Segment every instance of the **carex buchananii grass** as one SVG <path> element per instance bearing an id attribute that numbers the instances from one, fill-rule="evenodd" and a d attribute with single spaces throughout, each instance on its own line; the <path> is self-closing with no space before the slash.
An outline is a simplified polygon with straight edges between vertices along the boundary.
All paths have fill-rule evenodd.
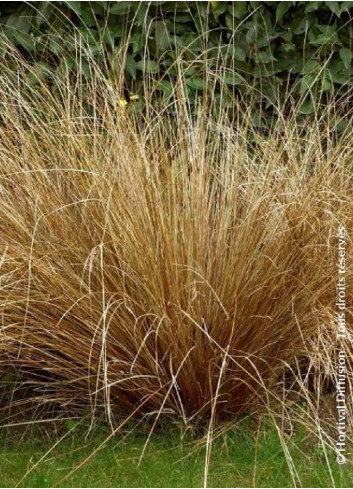
<path id="1" fill-rule="evenodd" d="M 283 401 L 283 385 L 296 385 L 298 397 L 305 396 L 315 411 L 317 391 L 311 384 L 335 383 L 337 347 L 334 314 L 337 295 L 337 228 L 345 225 L 349 250 L 353 219 L 351 122 L 340 135 L 335 130 L 334 106 L 305 126 L 279 114 L 277 124 L 262 134 L 244 118 L 230 122 L 219 109 L 215 118 L 202 106 L 192 114 L 185 101 L 182 79 L 177 82 L 169 105 L 162 110 L 150 104 L 141 116 L 121 106 L 118 88 L 94 67 L 89 81 L 55 77 L 47 81 L 27 82 L 31 70 L 22 62 L 1 72 L 0 177 L 1 316 L 0 369 L 18 373 L 19 390 L 39 403 L 52 402 L 73 410 L 84 407 L 91 415 L 102 408 L 113 427 L 122 416 L 150 416 L 156 423 L 162 414 L 176 417 L 187 423 L 207 420 L 213 428 L 222 420 Z M 351 331 L 347 333 L 347 358 L 350 363 Z M 352 304 L 353 285 L 347 288 L 347 305 Z M 352 267 L 347 267 L 347 284 L 352 283 Z"/>

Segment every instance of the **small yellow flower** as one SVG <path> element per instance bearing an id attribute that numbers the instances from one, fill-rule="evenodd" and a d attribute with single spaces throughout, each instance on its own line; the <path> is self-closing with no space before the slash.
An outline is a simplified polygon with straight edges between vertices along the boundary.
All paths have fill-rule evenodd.
<path id="1" fill-rule="evenodd" d="M 121 98 L 120 99 L 119 97 L 118 102 L 120 106 L 120 107 L 125 108 L 128 103 L 126 100 L 127 99 Z"/>

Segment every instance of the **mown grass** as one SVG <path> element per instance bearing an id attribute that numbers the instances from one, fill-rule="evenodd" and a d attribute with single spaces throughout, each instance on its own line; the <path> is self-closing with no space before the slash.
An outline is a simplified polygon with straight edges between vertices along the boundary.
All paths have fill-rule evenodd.
<path id="1" fill-rule="evenodd" d="M 146 441 L 146 433 L 142 431 L 130 433 L 128 437 L 121 436 L 110 441 L 85 464 L 66 479 L 62 480 L 83 462 L 106 439 L 108 431 L 103 427 L 94 428 L 94 436 L 87 436 L 87 427 L 80 424 L 75 427 L 70 422 L 66 428 L 70 432 L 60 444 L 52 448 L 62 434 L 54 436 L 51 430 L 39 429 L 34 425 L 13 437 L 2 435 L 0 443 L 0 487 L 51 487 L 203 487 L 205 448 L 198 437 L 188 432 L 182 437 L 177 427 L 173 426 L 151 436 L 148 447 L 140 463 L 140 457 Z M 208 483 L 210 487 L 293 487 L 294 482 L 299 486 L 308 487 L 351 487 L 353 483 L 353 473 L 349 464 L 340 467 L 334 462 L 334 453 L 328 453 L 329 467 L 322 448 L 302 430 L 285 440 L 290 453 L 293 471 L 297 471 L 298 479 L 294 481 L 276 429 L 268 423 L 263 423 L 258 436 L 246 421 L 228 431 L 215 440 L 211 457 Z"/>

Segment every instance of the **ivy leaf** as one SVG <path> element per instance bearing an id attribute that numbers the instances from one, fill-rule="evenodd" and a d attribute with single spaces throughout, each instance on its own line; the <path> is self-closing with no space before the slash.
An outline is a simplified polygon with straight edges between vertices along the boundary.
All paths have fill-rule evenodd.
<path id="1" fill-rule="evenodd" d="M 186 85 L 191 88 L 195 90 L 203 90 L 205 86 L 204 79 L 205 78 L 199 77 L 194 77 L 186 80 Z"/>
<path id="2" fill-rule="evenodd" d="M 227 72 L 223 74 L 223 80 L 227 85 L 236 86 L 243 85 L 244 83 L 244 78 L 240 75 L 237 73 L 229 73 Z"/>
<path id="3" fill-rule="evenodd" d="M 339 55 L 346 69 L 348 69 L 350 66 L 351 61 L 352 57 L 352 51 L 348 48 L 347 48 L 344 47 L 339 50 Z"/>
<path id="4" fill-rule="evenodd" d="M 317 25 L 317 28 L 322 32 L 316 36 L 312 36 L 309 42 L 310 45 L 316 46 L 320 46 L 324 45 L 331 44 L 338 41 L 337 30 L 336 26 L 334 25 L 331 26 L 327 25 Z"/>
<path id="5" fill-rule="evenodd" d="M 132 36 L 131 41 L 131 42 L 133 53 L 134 55 L 140 52 L 143 43 L 142 42 L 142 37 L 141 32 L 137 31 L 136 30 Z"/>
<path id="6" fill-rule="evenodd" d="M 314 106 L 312 100 L 307 100 L 302 103 L 299 109 L 299 113 L 306 115 L 312 114 L 314 111 Z"/>
<path id="7" fill-rule="evenodd" d="M 24 10 L 11 14 L 8 18 L 6 22 L 6 26 L 13 34 L 17 31 L 27 34 L 30 32 L 31 26 L 31 18 L 29 13 Z"/>
<path id="8" fill-rule="evenodd" d="M 322 4 L 322 2 L 318 1 L 309 1 L 311 2 L 306 2 L 305 13 L 310 13 L 315 11 L 319 9 L 319 8 Z"/>
<path id="9" fill-rule="evenodd" d="M 129 55 L 126 57 L 125 64 L 125 70 L 131 75 L 134 80 L 136 79 L 136 62 L 133 56 Z"/>
<path id="10" fill-rule="evenodd" d="M 159 66 L 157 62 L 149 59 L 147 60 L 141 60 L 136 63 L 136 69 L 143 71 L 145 73 L 151 74 L 155 74 L 159 72 Z"/>
<path id="11" fill-rule="evenodd" d="M 81 1 L 66 1 L 65 3 L 79 16 L 81 16 Z"/>
<path id="12" fill-rule="evenodd" d="M 246 57 L 246 54 L 244 50 L 239 46 L 238 46 L 234 49 L 233 54 L 234 58 L 239 61 L 245 61 Z"/>
<path id="13" fill-rule="evenodd" d="M 37 15 L 36 16 L 36 24 L 37 28 L 40 28 L 43 23 L 47 23 L 53 10 L 53 7 L 52 2 L 48 1 L 42 1 L 44 2 L 39 2 Z"/>
<path id="14" fill-rule="evenodd" d="M 154 25 L 154 34 L 157 50 L 161 53 L 165 52 L 169 48 L 170 44 L 169 34 L 166 28 L 166 26 L 164 22 L 160 21 L 161 22 L 155 22 Z"/>
<path id="15" fill-rule="evenodd" d="M 141 27 L 144 23 L 146 20 L 147 9 L 147 5 L 141 2 L 139 5 L 139 6 L 136 13 L 136 22 L 137 26 Z"/>
<path id="16" fill-rule="evenodd" d="M 63 40 L 60 31 L 55 33 L 54 33 L 49 36 L 49 48 L 51 52 L 58 56 L 63 55 L 65 50 L 65 46 L 63 44 Z"/>
<path id="17" fill-rule="evenodd" d="M 353 1 L 344 1 L 343 3 L 342 1 L 341 7 L 342 11 L 346 11 L 348 12 L 351 7 L 352 9 L 353 5 Z"/>
<path id="18" fill-rule="evenodd" d="M 60 74 L 65 76 L 66 75 L 70 72 L 75 65 L 76 63 L 74 59 L 72 58 L 63 58 L 58 68 Z"/>
<path id="19" fill-rule="evenodd" d="M 39 79 L 44 79 L 48 77 L 51 73 L 52 71 L 51 67 L 46 63 L 41 61 L 39 62 L 37 62 L 34 67 L 35 69 L 35 71 Z"/>
<path id="20" fill-rule="evenodd" d="M 227 4 L 224 2 L 211 2 L 211 7 L 213 15 L 216 21 L 218 22 L 219 18 L 220 15 L 224 13 L 227 9 Z"/>
<path id="21" fill-rule="evenodd" d="M 282 1 L 280 3 L 279 1 L 276 10 L 276 22 L 279 22 L 283 17 L 287 11 L 288 11 L 292 4 L 292 2 Z"/>
<path id="22" fill-rule="evenodd" d="M 241 20 L 246 16 L 247 10 L 247 2 L 245 1 L 234 1 L 229 5 L 228 10 L 229 12 L 232 16 L 237 18 L 237 19 Z"/>
<path id="23" fill-rule="evenodd" d="M 313 87 L 316 81 L 316 77 L 315 74 L 307 73 L 309 74 L 304 75 L 304 76 L 300 81 L 300 86 L 299 93 L 302 94 L 303 94 L 313 89 Z"/>
<path id="24" fill-rule="evenodd" d="M 82 6 L 81 15 L 82 18 L 85 24 L 87 24 L 87 26 L 93 26 L 95 23 L 95 17 L 92 10 L 90 3 L 86 2 L 84 2 Z"/>
<path id="25" fill-rule="evenodd" d="M 34 41 L 33 37 L 29 34 L 21 31 L 16 31 L 14 34 L 14 38 L 16 43 L 28 51 L 33 51 L 34 49 Z"/>
<path id="26" fill-rule="evenodd" d="M 272 54 L 271 52 L 267 51 L 259 51 L 259 52 L 254 54 L 254 59 L 255 63 L 270 63 L 276 61 L 276 59 Z"/>
<path id="27" fill-rule="evenodd" d="M 326 1 L 325 4 L 331 11 L 333 13 L 339 17 L 340 17 L 341 12 L 341 8 L 338 2 L 334 1 Z"/>
<path id="28" fill-rule="evenodd" d="M 160 90 L 162 90 L 165 97 L 169 97 L 172 94 L 173 90 L 171 82 L 167 80 L 159 80 L 157 84 L 157 88 Z"/>
<path id="29" fill-rule="evenodd" d="M 252 44 L 254 42 L 256 34 L 256 26 L 253 24 L 249 29 L 246 34 L 246 39 L 247 43 Z"/>
<path id="30" fill-rule="evenodd" d="M 80 71 L 84 76 L 88 78 L 88 77 L 92 76 L 92 73 L 91 68 L 89 62 L 83 59 L 82 58 L 78 64 Z"/>
<path id="31" fill-rule="evenodd" d="M 329 95 L 333 95 L 334 91 L 334 85 L 332 77 L 331 78 L 330 73 L 328 70 L 324 70 L 326 71 L 325 75 L 322 80 L 321 86 L 321 90 L 324 92 L 327 91 L 331 94 Z"/>
<path id="32" fill-rule="evenodd" d="M 116 1 L 111 3 L 111 6 L 109 12 L 110 14 L 119 15 L 124 15 L 129 13 L 132 9 L 132 2 L 128 1 Z"/>
<path id="33" fill-rule="evenodd" d="M 311 74 L 309 75 L 315 74 L 319 72 L 321 67 L 320 63 L 317 60 L 311 59 L 307 62 L 306 62 L 302 69 L 302 73 L 305 74 Z"/>

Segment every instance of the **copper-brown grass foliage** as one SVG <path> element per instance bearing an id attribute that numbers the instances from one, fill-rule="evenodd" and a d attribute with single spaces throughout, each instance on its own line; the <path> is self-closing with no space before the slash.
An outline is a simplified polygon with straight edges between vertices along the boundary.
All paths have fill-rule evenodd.
<path id="1" fill-rule="evenodd" d="M 167 414 L 187 420 L 228 418 L 283 398 L 278 390 L 284 375 L 289 384 L 297 378 L 297 392 L 316 392 L 309 381 L 313 375 L 318 384 L 335 379 L 337 350 L 335 314 L 339 226 L 347 229 L 347 257 L 352 250 L 352 161 L 351 126 L 337 135 L 333 107 L 305 125 L 297 125 L 293 116 L 287 120 L 280 114 L 272 129 L 260 134 L 245 116 L 231 124 L 221 110 L 213 117 L 202 107 L 192 115 L 184 96 L 182 79 L 176 85 L 171 103 L 162 110 L 148 105 L 143 117 L 130 115 L 130 105 L 123 106 L 116 86 L 96 71 L 89 82 L 54 79 L 48 82 L 28 80 L 28 67 L 19 64 L 16 71 L 1 73 L 0 174 L 1 317 L 0 366 L 3 372 L 14 371 L 18 374 L 18 388 L 37 402 L 52 401 L 60 406 L 87 407 L 92 414 L 103 407 L 112 424 L 116 416 Z M 352 304 L 352 269 L 347 261 L 347 304 Z M 351 339 L 349 330 L 346 343 L 348 353 Z"/>

